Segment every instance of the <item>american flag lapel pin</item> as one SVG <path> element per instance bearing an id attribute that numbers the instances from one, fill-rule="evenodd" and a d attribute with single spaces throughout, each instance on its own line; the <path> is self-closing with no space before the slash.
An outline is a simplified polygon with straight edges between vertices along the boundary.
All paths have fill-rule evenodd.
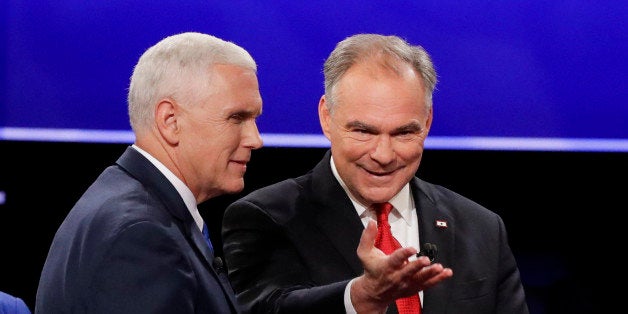
<path id="1" fill-rule="evenodd" d="M 445 220 L 436 220 L 435 223 L 436 227 L 440 228 L 444 228 L 443 229 L 448 227 L 447 221 Z"/>

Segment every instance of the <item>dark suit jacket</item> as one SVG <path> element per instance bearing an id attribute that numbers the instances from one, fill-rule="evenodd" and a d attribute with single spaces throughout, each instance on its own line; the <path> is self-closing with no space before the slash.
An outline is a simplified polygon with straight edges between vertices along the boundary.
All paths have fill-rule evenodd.
<path id="1" fill-rule="evenodd" d="M 350 200 L 331 172 L 329 151 L 321 162 L 310 172 L 298 178 L 286 180 L 253 192 L 229 206 L 225 212 L 222 231 L 225 259 L 231 281 L 241 305 L 248 311 L 256 313 L 344 313 L 343 292 L 349 280 L 362 274 L 363 270 L 356 251 L 364 227 Z M 508 243 L 504 224 L 499 216 L 476 203 L 443 187 L 414 178 L 411 182 L 411 189 L 416 203 L 421 241 L 436 244 L 438 248 L 437 262 L 453 269 L 454 274 L 452 278 L 424 292 L 423 313 L 501 313 L 505 314 L 528 313 L 518 268 Z"/>
<path id="2" fill-rule="evenodd" d="M 217 271 L 212 267 L 214 257 L 182 199 L 170 182 L 147 159 L 130 146 L 118 160 L 116 165 L 107 168 L 86 191 L 69 213 L 55 235 L 41 275 L 36 298 L 35 313 L 238 313 L 235 297 L 224 272 Z"/>

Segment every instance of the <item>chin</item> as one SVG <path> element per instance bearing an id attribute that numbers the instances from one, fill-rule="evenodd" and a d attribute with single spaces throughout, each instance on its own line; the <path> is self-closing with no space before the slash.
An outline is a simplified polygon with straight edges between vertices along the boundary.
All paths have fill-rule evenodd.
<path id="1" fill-rule="evenodd" d="M 226 193 L 233 194 L 241 192 L 244 188 L 244 180 L 242 179 L 232 182 L 234 183 L 229 185 L 225 188 Z"/>
<path id="2" fill-rule="evenodd" d="M 399 191 L 392 189 L 389 187 L 385 187 L 383 188 L 376 188 L 371 191 L 373 197 L 371 198 L 379 200 L 377 201 L 379 202 L 384 202 L 389 200 L 396 195 Z"/>

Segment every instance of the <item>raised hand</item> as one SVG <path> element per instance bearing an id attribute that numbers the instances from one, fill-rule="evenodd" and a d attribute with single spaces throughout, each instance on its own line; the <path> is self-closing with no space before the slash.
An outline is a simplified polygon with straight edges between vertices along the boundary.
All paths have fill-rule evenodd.
<path id="1" fill-rule="evenodd" d="M 351 299 L 355 309 L 359 313 L 384 313 L 389 304 L 393 303 L 395 299 L 408 296 L 429 288 L 453 276 L 453 271 L 449 268 L 445 268 L 439 263 L 431 264 L 429 258 L 423 256 L 411 261 L 407 259 L 416 254 L 417 250 L 411 247 L 398 249 L 388 256 L 374 246 L 377 233 L 377 227 L 374 221 L 370 221 L 363 232 L 357 249 L 357 253 L 364 267 L 364 274 L 356 279 L 351 288 Z"/>

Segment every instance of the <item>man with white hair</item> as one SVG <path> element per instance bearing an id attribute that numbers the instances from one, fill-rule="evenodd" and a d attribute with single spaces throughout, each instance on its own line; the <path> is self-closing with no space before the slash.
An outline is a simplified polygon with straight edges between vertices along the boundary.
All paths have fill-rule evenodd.
<path id="1" fill-rule="evenodd" d="M 233 43 L 202 33 L 182 33 L 164 39 L 146 51 L 140 58 L 131 77 L 128 99 L 130 122 L 136 137 L 135 143 L 126 149 L 115 164 L 104 170 L 71 210 L 56 233 L 41 274 L 36 300 L 35 313 L 240 313 L 231 287 L 207 235 L 206 225 L 198 211 L 197 204 L 222 194 L 239 192 L 245 187 L 243 178 L 252 150 L 262 147 L 262 141 L 255 121 L 262 111 L 262 101 L 258 85 L 256 63 L 247 51 Z"/>

